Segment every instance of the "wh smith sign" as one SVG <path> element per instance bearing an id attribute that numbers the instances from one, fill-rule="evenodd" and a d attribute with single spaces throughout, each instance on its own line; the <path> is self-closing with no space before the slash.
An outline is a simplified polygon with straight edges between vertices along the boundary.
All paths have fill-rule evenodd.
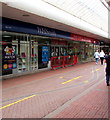
<path id="1" fill-rule="evenodd" d="M 38 35 L 47 36 L 54 37 L 63 38 L 70 39 L 70 33 L 62 31 L 59 30 L 46 27 L 32 24 L 31 23 L 27 23 L 19 21 L 6 18 L 2 18 L 2 28 L 4 31 L 17 32 L 29 34 Z"/>

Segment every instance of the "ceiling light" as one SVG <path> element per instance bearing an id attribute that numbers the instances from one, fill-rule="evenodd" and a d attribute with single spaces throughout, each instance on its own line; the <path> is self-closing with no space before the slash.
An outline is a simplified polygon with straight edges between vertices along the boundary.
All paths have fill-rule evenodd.
<path id="1" fill-rule="evenodd" d="M 5 37 L 12 37 L 10 36 L 2 36 Z"/>

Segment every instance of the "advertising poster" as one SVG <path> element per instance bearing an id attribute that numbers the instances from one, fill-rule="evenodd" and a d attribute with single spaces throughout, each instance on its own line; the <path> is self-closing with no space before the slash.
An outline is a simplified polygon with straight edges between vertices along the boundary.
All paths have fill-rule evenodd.
<path id="1" fill-rule="evenodd" d="M 4 47 L 3 48 L 2 51 L 3 49 L 2 54 L 2 64 L 3 70 L 9 70 L 17 68 L 16 55 L 16 46 L 15 45 L 7 44 L 2 46 Z"/>
<path id="2" fill-rule="evenodd" d="M 42 61 L 43 63 L 47 63 L 49 58 L 48 59 L 49 55 L 48 51 L 49 53 L 48 46 L 42 46 Z"/>

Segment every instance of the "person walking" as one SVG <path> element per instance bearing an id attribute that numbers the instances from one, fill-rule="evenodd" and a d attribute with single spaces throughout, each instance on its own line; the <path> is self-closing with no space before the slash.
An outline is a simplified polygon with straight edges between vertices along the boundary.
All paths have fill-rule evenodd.
<path id="1" fill-rule="evenodd" d="M 105 56 L 105 54 L 103 50 L 101 50 L 100 55 L 101 65 L 103 65 L 103 61 Z"/>
<path id="2" fill-rule="evenodd" d="M 106 82 L 107 86 L 110 86 L 109 82 L 110 78 L 110 51 L 109 52 L 109 56 L 108 54 L 105 58 L 106 68 L 105 72 L 106 70 Z"/>
<path id="3" fill-rule="evenodd" d="M 97 49 L 96 52 L 94 54 L 95 59 L 96 63 L 97 65 L 98 63 L 98 61 L 100 57 L 100 55 Z"/>

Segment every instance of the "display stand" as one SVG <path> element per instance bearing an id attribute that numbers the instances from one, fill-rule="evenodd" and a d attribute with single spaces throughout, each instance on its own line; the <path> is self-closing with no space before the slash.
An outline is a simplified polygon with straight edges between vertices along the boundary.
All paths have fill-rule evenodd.
<path id="1" fill-rule="evenodd" d="M 24 51 L 22 54 L 21 52 L 21 55 L 18 59 L 18 65 L 19 67 L 18 68 L 19 72 L 23 72 L 27 70 L 27 63 L 26 65 L 27 61 L 26 63 L 27 59 L 26 61 L 26 55 Z"/>

